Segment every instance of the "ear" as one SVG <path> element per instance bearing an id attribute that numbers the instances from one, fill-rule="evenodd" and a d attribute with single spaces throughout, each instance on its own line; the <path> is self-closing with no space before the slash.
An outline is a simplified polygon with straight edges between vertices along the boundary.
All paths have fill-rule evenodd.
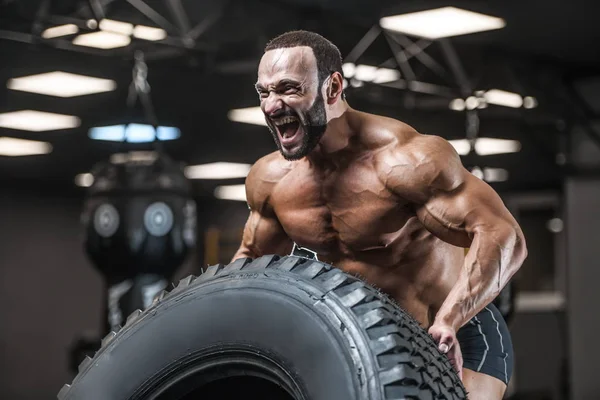
<path id="1" fill-rule="evenodd" d="M 340 98 L 343 91 L 343 76 L 339 72 L 335 72 L 328 78 L 328 82 L 326 88 L 326 94 L 327 104 L 333 104 Z"/>

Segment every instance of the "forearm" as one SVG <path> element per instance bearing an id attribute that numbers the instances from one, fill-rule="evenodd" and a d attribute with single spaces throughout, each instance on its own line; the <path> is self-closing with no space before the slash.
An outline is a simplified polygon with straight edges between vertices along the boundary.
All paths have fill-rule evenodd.
<path id="1" fill-rule="evenodd" d="M 457 331 L 495 298 L 522 264 L 527 254 L 526 246 L 522 233 L 517 229 L 505 229 L 501 232 L 486 232 L 476 233 L 466 258 L 458 280 L 452 289 L 436 315 L 435 322 L 451 326 Z"/>

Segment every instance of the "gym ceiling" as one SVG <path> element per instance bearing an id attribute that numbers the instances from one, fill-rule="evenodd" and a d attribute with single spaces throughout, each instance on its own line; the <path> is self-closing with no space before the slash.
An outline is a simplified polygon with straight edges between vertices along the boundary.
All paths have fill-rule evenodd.
<path id="1" fill-rule="evenodd" d="M 402 84 L 378 84 L 356 80 L 346 90 L 352 107 L 397 118 L 414 126 L 417 130 L 455 140 L 467 137 L 467 110 L 451 110 L 450 103 L 461 96 L 461 72 L 474 91 L 504 90 L 534 99 L 535 108 L 515 108 L 490 104 L 473 112 L 480 127 L 472 131 L 479 137 L 519 140 L 519 152 L 482 156 L 473 152 L 463 157 L 464 166 L 508 170 L 508 180 L 491 183 L 499 192 L 560 189 L 563 176 L 574 172 L 568 155 L 573 126 L 582 126 L 589 146 L 600 145 L 600 135 L 591 127 L 599 108 L 589 96 L 599 84 L 594 75 L 600 65 L 600 52 L 596 46 L 600 33 L 588 0 L 511 1 L 265 0 L 194 1 L 190 0 L 94 0 L 88 1 L 0 0 L 0 113 L 27 110 L 50 112 L 77 117 L 77 127 L 46 131 L 30 131 L 0 127 L 1 137 L 44 141 L 53 147 L 49 154 L 16 157 L 0 156 L 0 178 L 4 187 L 31 187 L 82 194 L 74 182 L 76 175 L 87 173 L 95 163 L 106 160 L 114 153 L 153 149 L 151 144 L 92 140 L 89 135 L 91 127 L 148 122 L 139 99 L 131 109 L 126 106 L 136 51 L 143 51 L 153 109 L 158 125 L 180 128 L 181 138 L 160 143 L 171 156 L 190 165 L 218 162 L 251 163 L 276 148 L 266 127 L 232 121 L 228 117 L 229 110 L 258 106 L 254 87 L 257 65 L 267 39 L 290 29 L 316 30 L 337 44 L 345 58 L 354 51 L 356 65 L 384 65 L 399 70 Z M 381 17 L 452 6 L 504 19 L 506 27 L 432 42 L 409 35 L 388 34 L 376 30 Z M 55 71 L 60 71 L 113 80 L 117 87 L 107 92 L 70 97 L 56 97 L 6 88 L 10 79 Z M 87 33 L 87 20 L 103 18 L 138 25 L 164 28 L 168 34 L 165 40 L 151 41 L 133 38 L 128 46 L 105 50 L 72 44 L 77 35 Z M 217 185 L 243 183 L 243 178 L 223 180 L 193 180 L 197 196 L 211 195 Z M 78 34 L 48 39 L 40 37 L 46 29 L 66 24 L 79 25 Z M 392 47 L 409 55 L 408 65 L 399 66 Z M 407 83 L 412 73 L 422 89 L 409 90 Z M 458 64 L 450 62 L 444 45 L 457 55 Z M 374 38 L 366 47 L 358 45 Z"/>

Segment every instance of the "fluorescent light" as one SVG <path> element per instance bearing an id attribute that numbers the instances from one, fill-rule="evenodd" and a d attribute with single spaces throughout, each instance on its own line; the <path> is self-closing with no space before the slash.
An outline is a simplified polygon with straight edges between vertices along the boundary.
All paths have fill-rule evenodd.
<path id="1" fill-rule="evenodd" d="M 480 102 L 477 98 L 473 96 L 469 96 L 466 100 L 465 103 L 466 107 L 468 110 L 472 110 L 478 107 L 480 103 Z"/>
<path id="2" fill-rule="evenodd" d="M 90 129 L 89 134 L 89 138 L 96 140 L 113 141 L 117 141 L 121 142 L 125 140 L 125 125 L 116 125 L 112 126 L 95 127 Z"/>
<path id="3" fill-rule="evenodd" d="M 18 156 L 49 154 L 52 150 L 52 147 L 50 143 L 38 141 L 20 139 L 5 137 L 0 137 L 0 155 L 7 156 Z"/>
<path id="4" fill-rule="evenodd" d="M 246 186 L 243 184 L 238 185 L 221 186 L 217 187 L 214 192 L 215 197 L 220 199 L 242 201 L 247 201 L 246 196 L 245 187 Z"/>
<path id="5" fill-rule="evenodd" d="M 475 150 L 478 155 L 492 155 L 497 154 L 512 153 L 520 151 L 521 147 L 521 143 L 515 140 L 511 140 L 491 138 L 477 138 L 475 145 Z"/>
<path id="6" fill-rule="evenodd" d="M 483 179 L 488 182 L 502 182 L 508 180 L 509 174 L 507 170 L 506 169 L 498 168 L 484 168 L 483 173 Z"/>
<path id="7" fill-rule="evenodd" d="M 495 89 L 485 92 L 484 97 L 487 103 L 492 104 L 515 108 L 520 108 L 523 104 L 523 100 L 521 96 L 515 93 Z"/>
<path id="8" fill-rule="evenodd" d="M 100 21 L 99 28 L 104 31 L 115 33 L 127 36 L 131 35 L 134 29 L 132 24 L 126 22 L 118 21 L 108 19 L 104 19 Z"/>
<path id="9" fill-rule="evenodd" d="M 221 179 L 242 178 L 246 177 L 251 168 L 251 164 L 246 164 L 223 162 L 216 162 L 213 163 L 191 166 L 186 167 L 184 171 L 185 174 L 188 179 Z"/>
<path id="10" fill-rule="evenodd" d="M 351 78 L 354 76 L 356 69 L 356 67 L 354 63 L 345 63 L 342 65 L 342 69 L 345 77 L 347 78 Z"/>
<path id="11" fill-rule="evenodd" d="M 81 75 L 58 71 L 10 79 L 7 83 L 7 89 L 50 95 L 61 97 L 70 97 L 111 91 L 116 89 L 116 82 L 112 80 L 97 78 Z"/>
<path id="12" fill-rule="evenodd" d="M 0 114 L 0 127 L 37 132 L 73 128 L 80 126 L 80 119 L 74 116 L 29 110 L 23 110 L 21 111 L 4 113 Z"/>
<path id="13" fill-rule="evenodd" d="M 126 141 L 132 143 L 143 143 L 152 142 L 155 140 L 159 140 L 163 141 L 179 139 L 181 133 L 179 129 L 175 127 L 160 126 L 155 129 L 152 125 L 132 123 L 127 125 L 119 125 L 96 127 L 90 129 L 89 134 L 90 138 L 95 140 L 114 141 L 121 142 Z"/>
<path id="14" fill-rule="evenodd" d="M 475 142 L 475 150 L 478 155 L 488 155 L 519 152 L 521 148 L 520 142 L 513 140 L 490 138 L 478 138 Z M 468 139 L 460 139 L 458 140 L 450 140 L 449 142 L 455 149 L 459 155 L 463 156 L 470 153 L 470 145 Z"/>
<path id="15" fill-rule="evenodd" d="M 458 111 L 462 111 L 465 109 L 466 105 L 464 100 L 460 98 L 458 98 L 453 100 L 452 100 L 449 105 L 449 108 L 452 110 Z"/>
<path id="16" fill-rule="evenodd" d="M 125 129 L 125 135 L 127 142 L 134 143 L 145 143 L 154 141 L 156 137 L 155 131 L 154 127 L 150 125 L 138 124 L 129 124 Z"/>
<path id="17" fill-rule="evenodd" d="M 380 21 L 382 28 L 424 38 L 433 40 L 441 38 L 467 34 L 484 31 L 503 28 L 506 25 L 503 19 L 469 11 L 453 7 L 445 7 L 436 9 L 381 18 Z"/>
<path id="18" fill-rule="evenodd" d="M 345 63 L 342 67 L 345 78 L 354 78 L 360 81 L 367 82 L 372 82 L 381 84 L 395 81 L 400 78 L 400 74 L 398 70 L 387 68 L 379 68 L 374 66 L 361 64 L 357 65 L 350 63 Z"/>
<path id="19" fill-rule="evenodd" d="M 99 32 L 90 33 L 77 36 L 73 41 L 73 44 L 83 46 L 104 49 L 111 49 L 120 47 L 124 47 L 130 44 L 131 40 L 130 37 L 115 33 L 103 31 L 97 31 Z"/>
<path id="20" fill-rule="evenodd" d="M 377 68 L 373 66 L 367 65 L 362 65 L 362 64 L 356 66 L 354 77 L 359 80 L 369 82 L 375 79 L 376 75 Z"/>
<path id="21" fill-rule="evenodd" d="M 484 174 L 480 167 L 475 167 L 471 169 L 471 173 L 476 177 L 480 179 L 482 179 L 484 178 Z"/>
<path id="22" fill-rule="evenodd" d="M 396 81 L 400 78 L 400 74 L 398 70 L 386 68 L 377 68 L 375 77 L 372 82 L 380 84 Z"/>
<path id="23" fill-rule="evenodd" d="M 79 30 L 77 26 L 73 24 L 67 24 L 63 25 L 57 26 L 50 28 L 43 31 L 41 36 L 45 39 L 47 39 L 64 36 L 78 33 Z"/>
<path id="24" fill-rule="evenodd" d="M 158 153 L 154 151 L 134 151 L 127 153 L 115 153 L 110 156 L 110 162 L 113 164 L 124 164 L 128 162 L 133 162 L 146 164 L 150 164 L 154 162 L 158 157 Z"/>
<path id="25" fill-rule="evenodd" d="M 149 27 L 147 26 L 139 25 L 134 28 L 133 32 L 133 36 L 137 38 L 146 40 L 151 41 L 157 41 L 165 39 L 167 35 L 166 31 L 160 28 Z"/>
<path id="26" fill-rule="evenodd" d="M 260 107 L 248 107 L 250 108 L 235 109 L 228 111 L 228 117 L 231 121 L 251 124 L 267 126 L 267 124 L 265 120 L 265 116 L 263 112 Z"/>
<path id="27" fill-rule="evenodd" d="M 471 148 L 470 145 L 469 141 L 466 139 L 460 139 L 458 140 L 449 140 L 449 142 L 454 148 L 458 154 L 463 156 L 469 154 Z"/>
<path id="28" fill-rule="evenodd" d="M 523 107 L 527 109 L 531 109 L 537 107 L 538 103 L 536 98 L 534 97 L 528 96 L 523 98 Z"/>
<path id="29" fill-rule="evenodd" d="M 76 175 L 75 180 L 75 184 L 80 187 L 89 187 L 93 184 L 94 180 L 94 176 L 90 173 L 84 173 Z"/>
<path id="30" fill-rule="evenodd" d="M 156 131 L 156 137 L 158 140 L 165 141 L 178 139 L 181 135 L 181 130 L 175 127 L 159 126 Z"/>

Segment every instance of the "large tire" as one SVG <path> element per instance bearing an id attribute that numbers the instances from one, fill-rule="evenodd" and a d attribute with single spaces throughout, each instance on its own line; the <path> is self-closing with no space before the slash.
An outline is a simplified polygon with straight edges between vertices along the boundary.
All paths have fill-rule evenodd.
<path id="1" fill-rule="evenodd" d="M 217 265 L 209 267 L 201 276 L 184 278 L 170 293 L 163 292 L 148 309 L 132 314 L 119 332 L 109 334 L 94 357 L 84 360 L 71 385 L 65 385 L 58 395 L 59 400 L 111 400 L 182 399 L 193 391 L 197 399 L 214 400 L 206 394 L 211 383 L 241 375 L 245 376 L 226 387 L 239 387 L 249 376 L 258 381 L 268 380 L 287 390 L 286 399 L 307 400 L 466 399 L 466 392 L 446 356 L 440 353 L 432 339 L 415 321 L 385 296 L 359 279 L 321 262 L 294 256 L 281 257 L 270 255 L 254 259 L 239 259 L 227 266 Z M 265 398 L 277 400 L 283 395 L 266 395 L 247 388 L 232 398 Z"/>

